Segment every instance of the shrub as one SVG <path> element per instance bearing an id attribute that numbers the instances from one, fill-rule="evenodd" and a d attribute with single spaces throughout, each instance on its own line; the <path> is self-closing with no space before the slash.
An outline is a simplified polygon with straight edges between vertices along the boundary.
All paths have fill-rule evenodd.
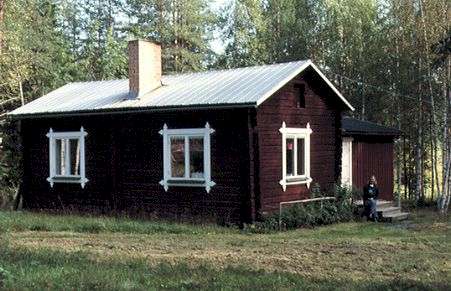
<path id="1" fill-rule="evenodd" d="M 356 190 L 338 186 L 336 186 L 333 193 L 321 192 L 319 185 L 312 186 L 311 194 L 312 198 L 323 197 L 335 197 L 335 200 L 327 200 L 310 202 L 291 205 L 283 208 L 280 218 L 282 229 L 291 229 L 303 227 L 307 228 L 341 222 L 349 221 L 353 219 L 355 211 L 353 201 L 361 196 Z M 254 232 L 265 232 L 279 230 L 279 213 L 277 212 L 263 218 L 263 220 L 251 226 L 245 226 L 245 229 Z"/>
<path id="2" fill-rule="evenodd" d="M 21 142 L 17 130 L 17 123 L 11 121 L 0 124 L 0 136 L 2 137 L 2 141 L 0 145 L 0 208 L 11 208 L 16 197 L 17 190 L 20 183 L 21 175 Z"/>
<path id="3" fill-rule="evenodd" d="M 355 214 L 357 214 L 358 210 L 354 203 L 357 200 L 361 199 L 361 193 L 357 189 L 348 187 L 336 186 L 335 189 L 336 204 L 338 209 L 338 213 L 341 221 L 348 221 L 354 218 Z"/>

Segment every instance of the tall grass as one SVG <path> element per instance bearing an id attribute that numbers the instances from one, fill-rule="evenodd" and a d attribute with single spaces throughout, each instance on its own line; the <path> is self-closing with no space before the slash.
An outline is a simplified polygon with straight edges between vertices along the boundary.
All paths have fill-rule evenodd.
<path id="1" fill-rule="evenodd" d="M 166 222 L 161 220 L 155 221 L 134 219 L 126 217 L 90 216 L 70 215 L 62 215 L 42 213 L 0 211 L 0 230 L 7 231 L 66 231 L 88 233 L 99 233 L 103 232 L 145 234 L 160 233 L 183 234 L 195 234 L 218 233 L 238 231 L 237 229 L 228 229 L 211 224 L 203 225 L 193 225 L 180 223 Z"/>
<path id="2" fill-rule="evenodd" d="M 355 222 L 325 226 L 321 228 L 274 233 L 264 235 L 245 233 L 233 228 L 170 223 L 135 220 L 127 218 L 93 217 L 31 213 L 0 212 L 0 290 L 154 290 L 158 289 L 171 290 L 400 290 L 449 290 L 449 274 L 446 263 L 449 256 L 449 220 L 444 220 L 428 212 L 409 223 L 392 225 Z M 33 244 L 27 244 L 36 233 L 14 233 L 33 229 L 49 231 L 95 232 L 122 232 L 135 234 L 131 236 L 102 234 L 88 236 L 98 242 L 98 246 L 108 245 L 103 249 L 91 249 L 80 241 L 77 248 L 63 242 L 54 245 L 60 238 L 51 233 L 39 233 Z M 218 253 L 218 258 L 182 259 L 193 249 Z M 119 242 L 133 253 L 119 252 L 120 248 L 109 248 L 109 241 L 115 236 Z M 68 241 L 77 242 L 82 236 L 76 233 L 66 235 Z M 174 256 L 152 256 L 154 250 L 163 250 Z M 161 232 L 163 236 L 143 236 L 136 240 L 136 235 Z M 304 248 L 301 256 L 293 256 L 293 250 Z M 180 247 L 186 247 L 182 257 L 178 257 Z M 40 239 L 44 237 L 50 243 L 46 244 Z M 374 254 L 374 259 L 364 255 Z M 249 261 L 253 256 L 261 258 Z M 358 252 L 368 250 L 363 255 Z M 228 254 L 234 254 L 230 260 Z M 162 242 L 162 238 L 169 238 Z"/>
<path id="3" fill-rule="evenodd" d="M 89 254 L 82 252 L 68 254 L 60 251 L 50 250 L 41 250 L 37 251 L 22 249 L 14 250 L 4 245 L 0 245 L 0 289 L 23 290 L 23 289 L 40 290 L 186 290 L 316 290 L 446 290 L 447 286 L 440 283 L 425 283 L 403 279 L 380 281 L 360 281 L 329 279 L 319 279 L 314 276 L 310 278 L 295 274 L 281 271 L 277 272 L 269 272 L 262 270 L 256 270 L 249 266 L 229 266 L 219 269 L 212 264 L 207 263 L 195 266 L 187 263 L 175 263 L 163 262 L 153 265 L 143 259 L 127 260 L 97 260 L 90 258 Z"/>

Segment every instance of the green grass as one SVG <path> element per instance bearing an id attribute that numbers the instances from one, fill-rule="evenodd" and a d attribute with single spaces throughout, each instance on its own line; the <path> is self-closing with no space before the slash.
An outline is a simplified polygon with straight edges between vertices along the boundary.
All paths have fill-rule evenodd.
<path id="1" fill-rule="evenodd" d="M 146 234 L 154 233 L 191 234 L 203 234 L 212 232 L 216 233 L 231 232 L 232 230 L 210 224 L 201 226 L 197 225 L 195 226 L 188 224 L 175 223 L 160 221 L 155 221 L 132 219 L 125 217 L 93 216 L 65 215 L 55 215 L 43 213 L 21 212 L 4 212 L 0 211 L 0 230 L 17 232 L 24 231 L 46 231 L 51 232 L 62 231 L 66 231 L 86 233 L 100 233 L 104 232 Z"/>
<path id="2" fill-rule="evenodd" d="M 58 216 L 34 213 L 0 212 L 0 289 L 31 289 L 124 290 L 128 289 L 141 290 L 167 289 L 178 290 L 200 289 L 217 290 L 274 290 L 407 290 L 449 290 L 451 286 L 451 248 L 449 219 L 438 218 L 432 211 L 418 211 L 411 221 L 395 224 L 380 224 L 357 222 L 339 224 L 316 228 L 265 234 L 254 234 L 236 229 L 208 225 L 204 226 L 103 217 Z"/>

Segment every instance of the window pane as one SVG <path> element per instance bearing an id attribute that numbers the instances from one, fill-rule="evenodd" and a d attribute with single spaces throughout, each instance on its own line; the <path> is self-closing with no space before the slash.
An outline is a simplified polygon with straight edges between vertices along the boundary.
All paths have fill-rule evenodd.
<path id="1" fill-rule="evenodd" d="M 305 175 L 305 140 L 303 139 L 297 139 L 297 175 Z"/>
<path id="2" fill-rule="evenodd" d="M 193 178 L 204 178 L 204 155 L 204 151 L 203 138 L 194 137 L 189 139 L 190 161 L 190 177 Z"/>
<path id="3" fill-rule="evenodd" d="M 77 139 L 71 139 L 70 142 L 70 167 L 71 171 L 70 174 L 73 175 L 80 175 L 79 169 L 80 167 L 80 149 L 79 140 Z"/>
<path id="4" fill-rule="evenodd" d="M 185 173 L 185 141 L 184 137 L 172 137 L 170 138 L 171 150 L 171 176 L 174 177 L 184 177 Z"/>
<path id="5" fill-rule="evenodd" d="M 64 153 L 65 149 L 64 145 L 64 141 L 60 139 L 56 139 L 55 142 L 55 171 L 56 175 L 63 175 L 64 171 Z"/>
<path id="6" fill-rule="evenodd" d="M 289 176 L 293 176 L 294 174 L 294 139 L 290 138 L 288 139 L 286 139 L 286 175 Z"/>

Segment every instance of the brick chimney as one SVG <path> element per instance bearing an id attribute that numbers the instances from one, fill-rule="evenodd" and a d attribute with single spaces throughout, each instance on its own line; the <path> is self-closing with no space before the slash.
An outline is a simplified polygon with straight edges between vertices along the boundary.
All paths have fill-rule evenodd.
<path id="1" fill-rule="evenodd" d="M 161 45 L 145 40 L 133 40 L 128 42 L 129 68 L 129 86 L 130 98 L 138 98 L 147 93 L 161 86 L 162 65 L 161 64 Z"/>

